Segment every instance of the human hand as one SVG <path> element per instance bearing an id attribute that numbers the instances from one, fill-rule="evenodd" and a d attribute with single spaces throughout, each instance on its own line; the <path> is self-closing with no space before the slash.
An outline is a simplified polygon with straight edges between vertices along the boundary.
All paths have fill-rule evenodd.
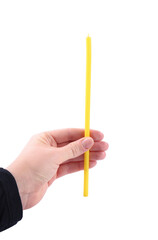
<path id="1" fill-rule="evenodd" d="M 97 160 L 104 159 L 106 155 L 105 152 L 108 148 L 108 144 L 102 141 L 104 135 L 100 132 L 96 130 L 90 130 L 90 137 L 84 139 L 84 129 L 77 129 L 71 128 L 69 129 L 65 129 L 49 131 L 34 135 L 30 140 L 21 153 L 17 158 L 7 169 L 14 177 L 17 183 L 18 188 L 22 203 L 23 209 L 27 209 L 32 207 L 38 203 L 42 198 L 46 192 L 48 188 L 53 182 L 56 179 L 67 174 L 79 171 L 84 169 L 84 152 L 90 149 L 90 162 L 89 167 L 91 168 L 95 166 L 97 162 Z"/>

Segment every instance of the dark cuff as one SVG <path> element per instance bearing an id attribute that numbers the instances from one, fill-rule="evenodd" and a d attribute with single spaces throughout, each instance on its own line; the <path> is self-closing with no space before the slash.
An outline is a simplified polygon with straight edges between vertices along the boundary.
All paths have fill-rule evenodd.
<path id="1" fill-rule="evenodd" d="M 3 190 L 4 194 L 5 201 L 5 205 L 4 207 L 5 211 L 4 222 L 4 226 L 0 226 L 2 227 L 1 230 L 4 230 L 14 225 L 19 221 L 21 220 L 23 216 L 23 212 L 22 205 L 18 189 L 15 179 L 11 173 L 9 171 L 2 168 L 0 168 L 0 185 Z"/>

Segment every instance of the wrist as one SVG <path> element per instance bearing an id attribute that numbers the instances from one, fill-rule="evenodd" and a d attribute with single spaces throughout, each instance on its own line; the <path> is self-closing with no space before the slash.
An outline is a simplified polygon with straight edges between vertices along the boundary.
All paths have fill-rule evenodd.
<path id="1" fill-rule="evenodd" d="M 12 165 L 14 164 L 10 165 L 10 166 L 6 168 L 12 175 L 14 178 L 16 182 L 20 197 L 23 210 L 25 210 L 27 205 L 28 199 L 28 195 L 30 195 L 26 192 L 25 187 L 26 183 L 24 178 L 21 176 L 21 172 L 22 173 L 24 172 L 18 168 L 14 168 L 16 167 Z"/>

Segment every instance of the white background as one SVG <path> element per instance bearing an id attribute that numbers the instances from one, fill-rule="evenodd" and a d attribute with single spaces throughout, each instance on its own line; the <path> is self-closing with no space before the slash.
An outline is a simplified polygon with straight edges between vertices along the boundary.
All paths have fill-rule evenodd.
<path id="1" fill-rule="evenodd" d="M 102 131 L 109 146 L 106 159 L 98 163 L 96 167 L 90 170 L 89 183 L 89 198 L 83 198 L 83 172 L 69 175 L 55 181 L 41 202 L 34 208 L 24 211 L 24 217 L 16 226 L 0 234 L 0 239 L 4 240 L 13 239 L 19 240 L 34 239 L 79 240 L 96 239 L 103 240 L 158 239 L 158 119 L 158 10 L 157 1 L 136 0 L 130 1 L 123 0 L 95 1 L 82 0 L 78 1 L 73 0 L 43 1 L 38 0 L 16 1 L 0 0 L 0 166 L 5 168 L 15 159 L 33 134 L 52 129 L 72 127 L 84 127 L 85 74 L 86 54 L 86 38 L 89 33 L 92 38 L 92 81 L 91 104 L 91 128 Z"/>

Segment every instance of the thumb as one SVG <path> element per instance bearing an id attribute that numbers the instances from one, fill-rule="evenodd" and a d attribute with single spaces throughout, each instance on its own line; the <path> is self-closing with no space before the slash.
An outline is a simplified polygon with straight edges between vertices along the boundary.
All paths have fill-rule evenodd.
<path id="1" fill-rule="evenodd" d="M 75 158 L 81 155 L 87 151 L 93 146 L 94 142 L 94 140 L 90 137 L 87 137 L 80 139 L 76 141 L 72 142 L 65 146 L 57 149 L 59 150 L 58 154 L 60 151 L 60 156 L 59 158 L 61 163 L 69 159 Z"/>

